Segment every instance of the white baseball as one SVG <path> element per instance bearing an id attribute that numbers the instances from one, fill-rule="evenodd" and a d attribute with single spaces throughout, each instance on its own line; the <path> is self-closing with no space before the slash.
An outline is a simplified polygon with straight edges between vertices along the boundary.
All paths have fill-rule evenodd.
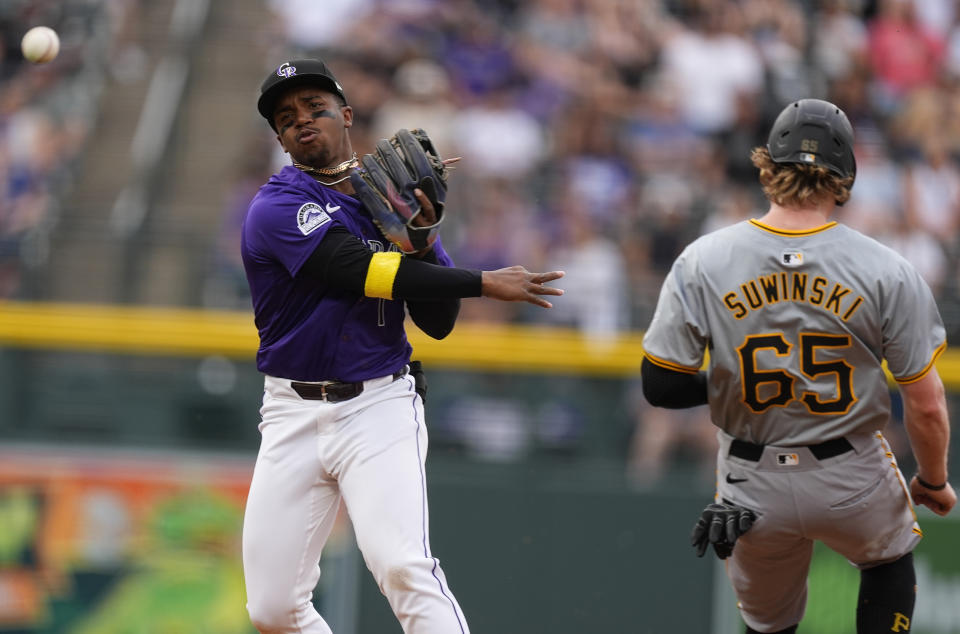
<path id="1" fill-rule="evenodd" d="M 28 30 L 23 37 L 21 43 L 21 48 L 24 58 L 33 63 L 46 63 L 51 61 L 57 56 L 60 46 L 59 37 L 53 29 L 45 26 L 37 26 Z"/>

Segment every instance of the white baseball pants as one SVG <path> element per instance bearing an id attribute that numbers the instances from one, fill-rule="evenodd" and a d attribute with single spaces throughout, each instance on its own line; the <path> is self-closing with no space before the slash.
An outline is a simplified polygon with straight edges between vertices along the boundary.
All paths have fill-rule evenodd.
<path id="1" fill-rule="evenodd" d="M 390 376 L 367 381 L 361 395 L 339 403 L 301 399 L 286 380 L 266 376 L 260 426 L 261 444 L 245 509 L 242 546 L 248 610 L 252 622 L 261 633 L 333 634 L 330 628 L 312 605 L 312 592 L 319 580 L 321 552 L 330 534 L 342 499 L 353 524 L 356 540 L 365 561 L 406 634 L 468 634 L 469 628 L 436 558 L 430 553 L 425 465 L 427 437 L 422 404 L 410 375 L 395 380 Z"/>

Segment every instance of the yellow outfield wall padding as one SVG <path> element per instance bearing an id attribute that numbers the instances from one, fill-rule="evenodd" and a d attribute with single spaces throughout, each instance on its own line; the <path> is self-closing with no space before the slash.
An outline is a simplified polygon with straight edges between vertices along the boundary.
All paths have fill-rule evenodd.
<path id="1" fill-rule="evenodd" d="M 259 340 L 251 312 L 139 306 L 0 301 L 0 344 L 9 347 L 150 355 L 201 357 L 216 354 L 253 363 Z M 542 326 L 518 326 L 461 322 L 446 339 L 439 341 L 429 338 L 411 323 L 407 329 L 415 358 L 432 365 L 456 369 L 484 371 L 509 371 L 615 377 L 637 376 L 643 355 L 641 332 L 628 332 L 612 338 L 590 338 L 573 329 Z M 960 355 L 949 349 L 939 357 L 936 365 L 948 388 L 960 390 Z"/>

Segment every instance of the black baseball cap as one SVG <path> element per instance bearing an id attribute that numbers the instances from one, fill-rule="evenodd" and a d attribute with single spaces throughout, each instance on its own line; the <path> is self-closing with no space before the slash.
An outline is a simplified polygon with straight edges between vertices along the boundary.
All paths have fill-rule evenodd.
<path id="1" fill-rule="evenodd" d="M 260 96 L 257 103 L 258 110 L 274 130 L 273 115 L 277 101 L 281 94 L 292 87 L 309 84 L 315 84 L 330 92 L 339 96 L 346 104 L 346 98 L 340 85 L 331 71 L 323 61 L 316 59 L 298 59 L 284 62 L 268 75 L 261 85 Z"/>

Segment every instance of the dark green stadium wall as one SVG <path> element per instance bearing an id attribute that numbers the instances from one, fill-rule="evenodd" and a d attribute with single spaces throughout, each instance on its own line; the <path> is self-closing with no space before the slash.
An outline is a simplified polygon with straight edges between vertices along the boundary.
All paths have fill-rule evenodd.
<path id="1" fill-rule="evenodd" d="M 661 634 L 669 632 L 709 633 L 713 593 L 713 560 L 697 558 L 687 541 L 695 516 L 708 498 L 700 491 L 672 485 L 655 492 L 640 493 L 624 487 L 621 477 L 600 478 L 589 465 L 559 470 L 555 466 L 528 464 L 502 467 L 451 463 L 443 458 L 429 461 L 432 553 L 439 558 L 474 632 L 513 634 Z M 362 584 L 359 634 L 401 632 L 376 584 L 365 572 Z"/>

